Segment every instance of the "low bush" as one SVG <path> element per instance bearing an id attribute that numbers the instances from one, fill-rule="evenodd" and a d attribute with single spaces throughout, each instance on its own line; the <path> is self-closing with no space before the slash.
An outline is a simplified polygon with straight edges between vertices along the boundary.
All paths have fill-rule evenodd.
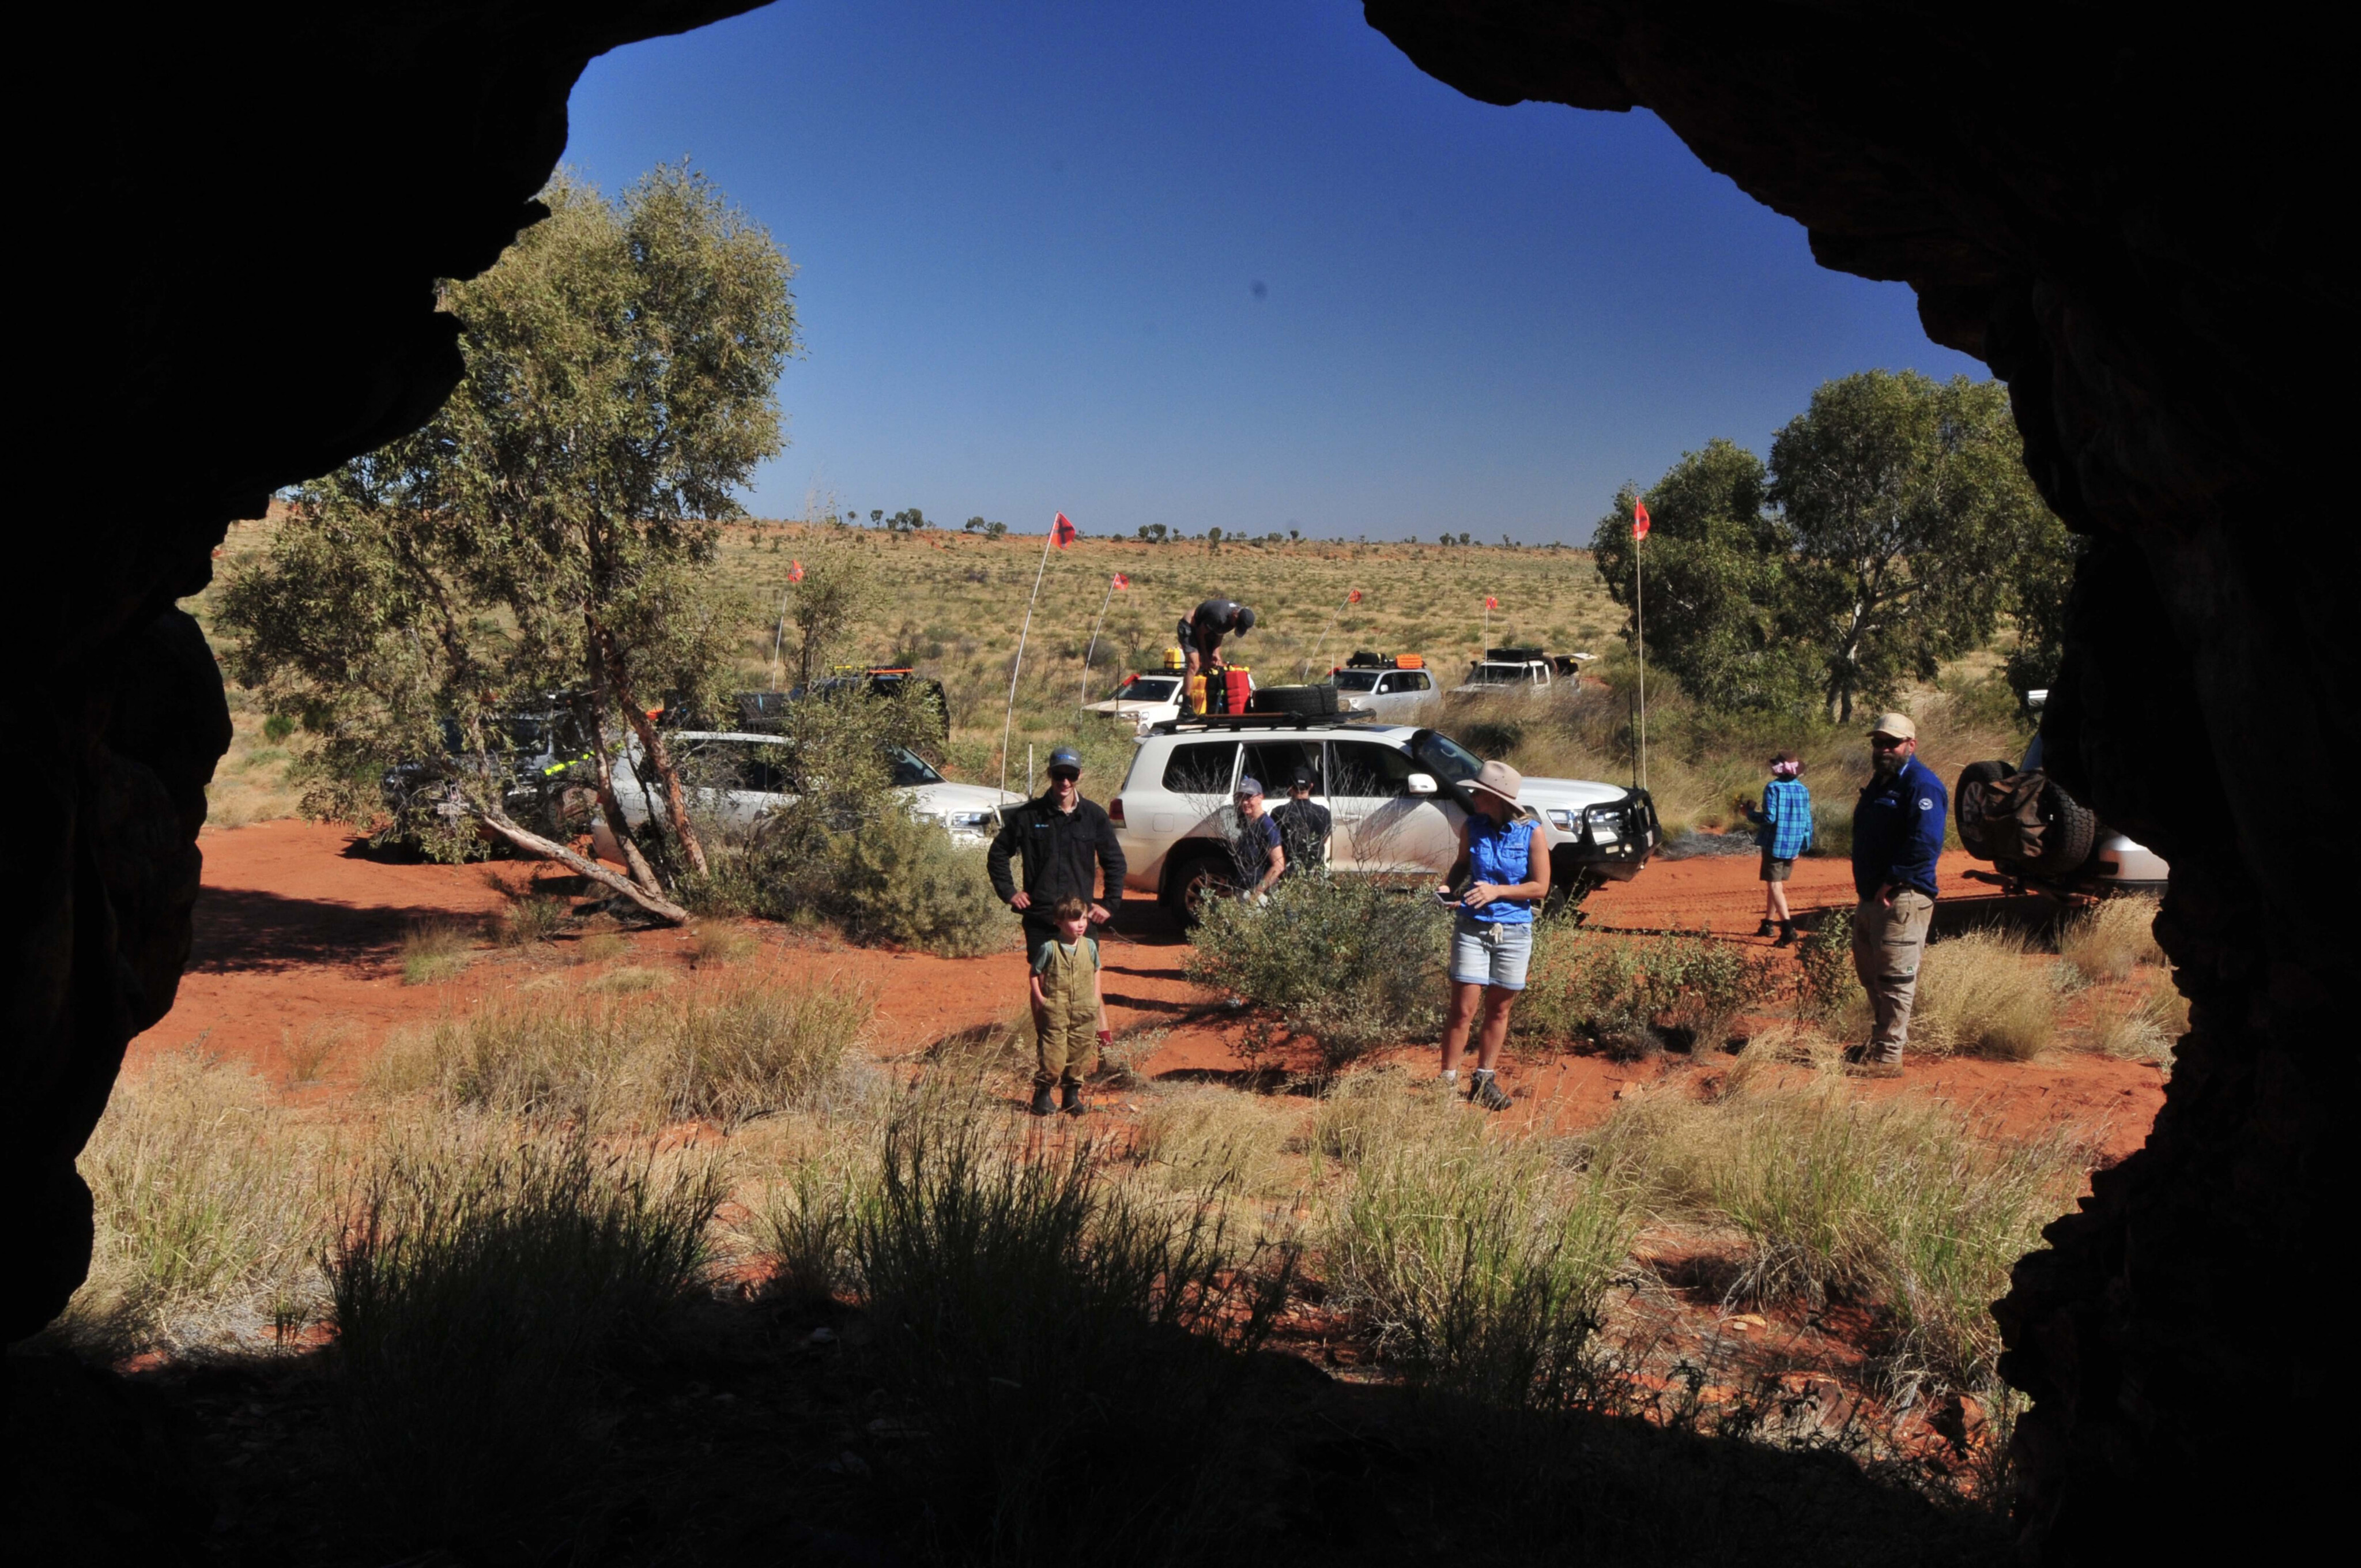
<path id="1" fill-rule="evenodd" d="M 758 946 L 757 939 L 750 934 L 725 924 L 701 923 L 690 933 L 687 954 L 691 966 L 697 968 L 716 967 L 736 962 L 751 955 Z"/>
<path id="2" fill-rule="evenodd" d="M 404 937 L 399 959 L 403 983 L 411 985 L 436 983 L 455 977 L 465 970 L 472 956 L 471 938 L 455 923 L 445 920 L 432 920 L 414 925 Z"/>
<path id="3" fill-rule="evenodd" d="M 189 1050 L 166 1055 L 122 1077 L 80 1157 L 79 1169 L 92 1191 L 94 1237 L 90 1273 L 60 1322 L 66 1338 L 103 1350 L 303 1316 L 313 1288 L 309 1252 L 327 1222 L 329 1207 L 305 1142 L 252 1070 Z"/>
<path id="4" fill-rule="evenodd" d="M 1527 990 L 1512 1017 L 1512 1029 L 1530 1038 L 1560 1045 L 1587 1043 L 1618 1058 L 1643 1056 L 1668 1045 L 1680 1049 L 1720 1047 L 1741 1014 L 1767 1003 L 1775 992 L 1773 966 L 1738 945 L 1698 934 L 1637 939 L 1609 938 L 1559 922 L 1544 922 L 1537 934 L 1537 949 Z"/>
<path id="5" fill-rule="evenodd" d="M 2088 981 L 2124 980 L 2141 966 L 2164 963 L 2164 956 L 2154 937 L 2153 928 L 2158 907 L 2157 901 L 2141 895 L 2106 898 L 2069 921 L 2059 933 L 2058 952 Z"/>
<path id="6" fill-rule="evenodd" d="M 682 896 L 690 907 L 708 916 L 752 916 L 789 922 L 827 921 L 859 943 L 902 946 L 950 957 L 968 957 L 1008 947 L 1015 925 L 991 888 L 981 849 L 961 848 L 938 823 L 914 817 L 890 799 L 879 805 L 859 828 L 845 830 L 800 816 L 772 820 L 754 837 L 733 843 L 717 832 L 708 850 L 714 869 L 708 877 L 684 883 Z"/>
<path id="7" fill-rule="evenodd" d="M 694 1156 L 672 1163 L 598 1155 L 577 1135 L 514 1142 L 461 1140 L 382 1155 L 360 1177 L 350 1223 L 326 1259 L 335 1333 L 330 1355 L 338 1424 L 347 1459 L 381 1512 L 381 1529 L 405 1545 L 473 1552 L 502 1549 L 528 1520 L 563 1519 L 581 1488 L 597 1369 L 610 1345 L 648 1328 L 701 1285 L 708 1261 L 708 1229 L 725 1191 L 716 1162 Z"/>
<path id="8" fill-rule="evenodd" d="M 1263 903 L 1224 899 L 1206 907 L 1182 966 L 1192 982 L 1235 994 L 1276 1015 L 1287 1029 L 1314 1036 L 1332 1072 L 1381 1045 L 1433 1038 L 1442 1026 L 1451 916 L 1420 888 L 1398 879 L 1343 876 L 1284 878 Z"/>
<path id="9" fill-rule="evenodd" d="M 1948 1105 L 1916 1096 L 1866 1101 L 1833 1074 L 1763 1082 L 1773 1074 L 1738 1072 L 1721 1097 L 1708 1104 L 1672 1095 L 1649 1096 L 1624 1107 L 1589 1141 L 1595 1162 L 1644 1182 L 1658 1206 L 1688 1219 L 1732 1226 L 1747 1236 L 1751 1254 L 1732 1295 L 1752 1300 L 1849 1299 L 1887 1312 L 1894 1328 L 1898 1364 L 1970 1388 L 1990 1381 L 2000 1344 L 1988 1304 L 2005 1290 L 2014 1260 L 2037 1245 L 2040 1229 L 2069 1206 L 2091 1159 L 2090 1147 L 2062 1131 L 2023 1142 L 2002 1139 Z"/>
<path id="10" fill-rule="evenodd" d="M 2030 957 L 2023 938 L 2008 933 L 1979 931 L 1927 945 L 1921 960 L 1910 1030 L 1910 1048 L 1928 1054 L 1976 1054 L 2013 1060 L 2028 1060 L 2048 1047 L 2055 1036 L 2058 992 L 2056 967 Z"/>
<path id="11" fill-rule="evenodd" d="M 570 912 L 568 904 L 563 899 L 534 894 L 515 897 L 493 917 L 493 938 L 500 945 L 511 947 L 533 947 L 548 943 L 564 927 Z"/>
<path id="12" fill-rule="evenodd" d="M 620 935 L 610 931 L 593 933 L 583 938 L 577 948 L 576 954 L 578 960 L 587 963 L 604 963 L 624 957 L 631 950 L 629 942 Z"/>
<path id="13" fill-rule="evenodd" d="M 1638 1228 L 1631 1193 L 1613 1175 L 1565 1167 L 1539 1139 L 1488 1135 L 1484 1121 L 1427 1095 L 1428 1104 L 1402 1113 L 1326 1119 L 1321 1135 L 1341 1155 L 1350 1174 L 1323 1234 L 1327 1278 L 1334 1298 L 1376 1332 L 1378 1347 L 1420 1383 L 1508 1408 L 1563 1409 L 1582 1401 L 1591 1382 L 1592 1347 L 1607 1293 Z"/>
<path id="14" fill-rule="evenodd" d="M 703 1119 L 733 1126 L 757 1115 L 810 1102 L 828 1090 L 871 1015 L 866 993 L 819 982 L 795 989 L 740 983 L 695 991 L 676 1002 L 585 996 L 557 1003 L 511 995 L 390 1041 L 371 1074 L 376 1087 L 388 1094 L 426 1091 L 448 1105 L 474 1107 L 501 1114 L 576 1122 L 596 1129 L 631 1128 L 646 1132 L 671 1122 Z"/>
<path id="15" fill-rule="evenodd" d="M 2189 1026 L 2189 1006 L 2169 978 L 2160 976 L 2119 994 L 2094 998 L 2085 1032 L 2089 1044 L 2109 1056 L 2169 1067 L 2176 1043 Z"/>
<path id="16" fill-rule="evenodd" d="M 1077 1138 L 1028 1156 L 979 1094 L 917 1089 L 899 1102 L 885 1129 L 875 1196 L 852 1224 L 854 1270 L 880 1338 L 873 1373 L 928 1433 L 924 1482 L 947 1557 L 973 1562 L 1040 1563 L 1198 1562 L 1227 1535 L 1225 1475 L 1240 1447 L 1229 1409 L 1244 1360 L 1227 1351 L 1255 1348 L 1266 1336 L 1291 1271 L 1284 1255 L 1262 1268 L 1231 1244 L 1221 1203 L 1156 1203 L 1105 1179 L 1097 1148 Z M 1121 1507 L 1078 1507 L 1077 1487 Z"/>

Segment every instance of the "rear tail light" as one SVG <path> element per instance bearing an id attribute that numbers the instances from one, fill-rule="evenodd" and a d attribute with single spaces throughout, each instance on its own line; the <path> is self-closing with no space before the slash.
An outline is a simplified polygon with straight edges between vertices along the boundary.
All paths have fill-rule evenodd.
<path id="1" fill-rule="evenodd" d="M 1122 800 L 1119 796 L 1111 799 L 1106 810 L 1112 825 L 1120 830 L 1126 826 Z"/>

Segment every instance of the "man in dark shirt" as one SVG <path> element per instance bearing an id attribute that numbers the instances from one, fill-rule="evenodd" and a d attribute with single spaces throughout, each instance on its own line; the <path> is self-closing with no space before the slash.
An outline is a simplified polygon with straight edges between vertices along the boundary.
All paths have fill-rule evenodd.
<path id="1" fill-rule="evenodd" d="M 1208 598 L 1177 623 L 1177 633 L 1185 654 L 1184 693 L 1188 677 L 1209 673 L 1222 664 L 1218 650 L 1224 636 L 1243 636 L 1257 623 L 1255 610 L 1224 598 Z"/>
<path id="2" fill-rule="evenodd" d="M 1330 811 L 1312 800 L 1315 781 L 1310 770 L 1298 769 L 1290 781 L 1290 798 L 1270 814 L 1281 832 L 1287 876 L 1324 869 L 1334 826 Z"/>
<path id="3" fill-rule="evenodd" d="M 1264 786 L 1252 776 L 1241 777 L 1235 793 L 1240 828 L 1233 839 L 1233 853 L 1241 888 L 1252 896 L 1267 894 L 1288 868 L 1280 828 L 1265 808 Z"/>
<path id="4" fill-rule="evenodd" d="M 1057 936 L 1054 908 L 1063 897 L 1075 896 L 1089 905 L 1088 919 L 1093 927 L 1112 919 L 1111 905 L 1124 898 L 1126 861 L 1106 811 L 1079 795 L 1080 756 L 1062 746 L 1049 754 L 1048 788 L 1042 795 L 1007 812 L 987 854 L 987 870 L 996 894 L 1021 916 L 1028 956 Z M 1023 884 L 1020 888 L 1011 875 L 1011 856 L 1023 857 Z"/>
<path id="5" fill-rule="evenodd" d="M 1858 901 L 1852 927 L 1852 952 L 1857 973 L 1871 1001 L 1875 1022 L 1870 1041 L 1849 1047 L 1846 1058 L 1856 1065 L 1883 1072 L 1898 1071 L 1905 1045 L 1917 977 L 1937 892 L 1937 869 L 1948 812 L 1948 795 L 1937 775 L 1916 759 L 1915 724 L 1907 716 L 1890 712 L 1877 718 L 1870 737 L 1875 773 L 1859 797 L 1852 822 L 1852 874 Z"/>

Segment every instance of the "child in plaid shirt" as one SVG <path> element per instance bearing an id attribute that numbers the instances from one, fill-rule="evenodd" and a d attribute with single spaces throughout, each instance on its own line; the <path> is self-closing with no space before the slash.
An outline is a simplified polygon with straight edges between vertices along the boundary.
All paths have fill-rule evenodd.
<path id="1" fill-rule="evenodd" d="M 1795 933 L 1784 890 L 1795 858 L 1811 848 L 1814 840 L 1811 794 L 1800 782 L 1801 762 L 1796 753 L 1787 750 L 1770 760 L 1771 776 L 1760 810 L 1750 801 L 1740 802 L 1747 818 L 1757 826 L 1756 840 L 1762 850 L 1760 877 L 1766 886 L 1765 914 L 1757 932 L 1758 937 L 1772 937 L 1775 925 L 1779 948 L 1791 945 Z"/>

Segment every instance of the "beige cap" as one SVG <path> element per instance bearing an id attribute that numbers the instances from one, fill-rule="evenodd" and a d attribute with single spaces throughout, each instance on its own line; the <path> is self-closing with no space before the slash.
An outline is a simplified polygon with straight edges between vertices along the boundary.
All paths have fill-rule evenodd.
<path id="1" fill-rule="evenodd" d="M 1916 725 L 1908 716 L 1898 712 L 1886 712 L 1877 718 L 1868 732 L 1872 735 L 1883 734 L 1900 740 L 1916 740 Z"/>
<path id="2" fill-rule="evenodd" d="M 1521 775 L 1507 763 L 1496 760 L 1485 762 L 1473 782 L 1473 785 L 1513 803 L 1518 800 L 1521 786 Z"/>

